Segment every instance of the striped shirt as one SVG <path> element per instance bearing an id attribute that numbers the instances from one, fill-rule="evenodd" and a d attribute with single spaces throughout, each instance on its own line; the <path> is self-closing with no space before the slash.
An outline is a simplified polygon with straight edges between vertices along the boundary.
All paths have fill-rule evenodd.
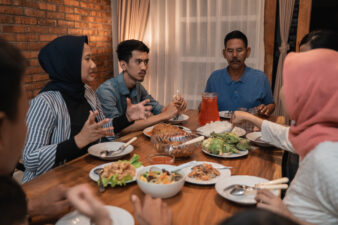
<path id="1" fill-rule="evenodd" d="M 57 146 L 60 143 L 69 139 L 71 132 L 71 126 L 69 113 L 65 102 L 60 92 L 56 91 L 42 92 L 31 101 L 26 121 L 28 129 L 28 134 L 23 154 L 23 160 L 25 168 L 23 183 L 24 183 L 52 169 L 55 163 L 55 158 Z M 94 91 L 90 87 L 86 85 L 85 96 L 93 111 L 98 110 L 97 120 L 100 121 L 104 119 L 104 117 L 100 103 Z M 105 127 L 112 126 L 112 120 L 104 126 Z M 110 139 L 114 139 L 113 135 L 112 137 L 107 137 Z"/>

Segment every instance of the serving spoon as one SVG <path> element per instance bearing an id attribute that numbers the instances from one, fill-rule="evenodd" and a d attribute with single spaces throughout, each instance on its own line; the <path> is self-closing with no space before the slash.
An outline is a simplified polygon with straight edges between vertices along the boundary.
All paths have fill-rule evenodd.
<path id="1" fill-rule="evenodd" d="M 235 184 L 228 187 L 223 190 L 225 191 L 231 189 L 230 194 L 237 196 L 241 196 L 245 194 L 246 194 L 246 192 L 255 190 L 264 189 L 287 189 L 289 185 L 285 184 L 290 180 L 286 177 L 285 177 L 283 178 L 282 178 L 270 181 L 265 183 L 257 184 L 255 186 L 251 186 L 239 184 Z"/>

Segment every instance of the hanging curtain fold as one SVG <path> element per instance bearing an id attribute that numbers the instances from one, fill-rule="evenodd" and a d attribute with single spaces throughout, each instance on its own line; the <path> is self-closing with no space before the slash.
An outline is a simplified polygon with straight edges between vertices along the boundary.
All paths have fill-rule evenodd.
<path id="1" fill-rule="evenodd" d="M 125 40 L 132 39 L 143 40 L 149 12 L 149 4 L 150 0 L 117 0 L 117 13 L 118 35 L 118 43 Z"/>
<path id="2" fill-rule="evenodd" d="M 274 92 L 274 97 L 276 105 L 276 107 L 274 113 L 276 115 L 282 115 L 286 116 L 286 115 L 282 107 L 281 99 L 279 95 L 280 90 L 283 84 L 282 77 L 283 66 L 285 58 L 289 49 L 288 38 L 289 38 L 289 34 L 291 23 L 293 12 L 295 0 L 279 0 L 279 12 L 280 30 L 281 42 L 281 46 L 279 47 L 280 53 L 277 70 L 276 74 L 276 78 Z"/>

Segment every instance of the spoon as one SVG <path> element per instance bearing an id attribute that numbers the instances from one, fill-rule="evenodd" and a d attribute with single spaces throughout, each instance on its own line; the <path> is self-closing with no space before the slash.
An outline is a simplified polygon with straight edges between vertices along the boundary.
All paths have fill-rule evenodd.
<path id="1" fill-rule="evenodd" d="M 232 189 L 230 192 L 230 194 L 237 196 L 241 196 L 245 194 L 246 192 L 255 190 L 264 189 L 287 189 L 289 185 L 285 184 L 290 180 L 286 177 L 285 177 L 283 178 L 282 178 L 274 180 L 264 183 L 257 184 L 254 186 L 252 186 L 237 184 L 232 185 L 224 189 L 225 190 L 232 188 Z"/>
<path id="2" fill-rule="evenodd" d="M 169 154 L 173 149 L 181 148 L 187 145 L 193 144 L 194 143 L 199 142 L 203 140 L 204 140 L 205 137 L 204 136 L 200 136 L 195 138 L 180 144 L 180 145 L 175 146 L 171 145 L 170 146 L 168 152 L 169 150 Z"/>
<path id="3" fill-rule="evenodd" d="M 105 169 L 101 168 L 97 168 L 93 171 L 96 175 L 100 175 L 103 171 Z"/>
<path id="4" fill-rule="evenodd" d="M 99 173 L 99 192 L 101 192 L 101 193 L 105 191 L 105 188 L 103 184 L 102 178 L 103 168 Z"/>
<path id="5" fill-rule="evenodd" d="M 104 150 L 100 152 L 100 157 L 103 158 L 111 157 L 111 156 L 121 152 L 125 150 L 130 144 L 136 140 L 137 140 L 137 137 L 134 137 L 126 143 L 122 145 L 116 150 L 108 151 L 110 150 Z"/>
<path id="6" fill-rule="evenodd" d="M 186 163 L 179 165 L 181 166 L 177 166 L 172 170 L 165 169 L 167 170 L 167 171 L 171 173 L 175 173 L 181 170 L 181 169 L 185 169 L 184 168 L 196 165 L 197 161 L 192 161 L 187 163 Z M 152 167 L 148 170 L 152 171 L 154 170 L 157 171 L 161 171 L 161 169 L 155 166 Z"/>

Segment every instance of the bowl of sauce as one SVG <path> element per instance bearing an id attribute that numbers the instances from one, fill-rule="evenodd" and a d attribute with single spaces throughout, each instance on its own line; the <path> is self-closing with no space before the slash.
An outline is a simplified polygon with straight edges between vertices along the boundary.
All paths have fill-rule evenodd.
<path id="1" fill-rule="evenodd" d="M 175 157 L 172 155 L 171 155 L 164 153 L 158 153 L 156 154 L 152 154 L 147 157 L 148 160 L 150 164 L 169 164 L 173 165 L 175 160 Z"/>

